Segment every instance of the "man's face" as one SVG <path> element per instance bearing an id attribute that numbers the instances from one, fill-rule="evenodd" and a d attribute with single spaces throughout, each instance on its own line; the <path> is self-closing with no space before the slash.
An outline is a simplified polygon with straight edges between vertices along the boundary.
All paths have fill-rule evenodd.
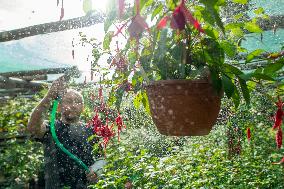
<path id="1" fill-rule="evenodd" d="M 62 118 L 68 122 L 71 122 L 78 121 L 81 114 L 83 110 L 83 102 L 81 96 L 71 91 L 69 92 L 68 92 L 63 96 L 61 106 L 61 110 Z"/>

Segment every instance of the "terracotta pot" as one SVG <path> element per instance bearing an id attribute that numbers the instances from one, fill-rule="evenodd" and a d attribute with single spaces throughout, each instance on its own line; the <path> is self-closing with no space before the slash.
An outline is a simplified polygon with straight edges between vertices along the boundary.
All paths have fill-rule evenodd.
<path id="1" fill-rule="evenodd" d="M 164 135 L 175 136 L 200 136 L 209 134 L 217 119 L 220 110 L 221 100 L 221 95 L 218 95 L 211 84 L 206 80 L 163 80 L 150 83 L 146 88 L 149 101 L 152 118 L 160 133 Z"/>

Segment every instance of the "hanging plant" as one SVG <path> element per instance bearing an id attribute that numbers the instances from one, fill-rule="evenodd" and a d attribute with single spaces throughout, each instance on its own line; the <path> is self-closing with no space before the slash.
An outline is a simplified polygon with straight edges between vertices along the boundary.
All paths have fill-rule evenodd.
<path id="1" fill-rule="evenodd" d="M 261 80 L 274 80 L 275 72 L 282 68 L 281 56 L 275 57 L 273 65 L 270 58 L 262 56 L 263 50 L 257 49 L 247 55 L 246 62 L 250 62 L 255 59 L 260 59 L 268 61 L 267 66 L 249 73 L 244 73 L 240 68 L 242 64 L 236 61 L 234 65 L 225 59 L 235 59 L 244 49 L 240 47 L 240 39 L 244 38 L 244 34 L 236 36 L 232 30 L 237 29 L 241 31 L 262 32 L 256 22 L 248 21 L 238 25 L 224 24 L 220 16 L 220 11 L 225 4 L 215 0 L 211 1 L 204 0 L 192 1 L 181 0 L 157 1 L 145 1 L 136 0 L 129 4 L 121 0 L 112 0 L 112 7 L 107 14 L 104 25 L 105 35 L 103 43 L 103 49 L 99 52 L 110 55 L 109 68 L 114 70 L 102 74 L 102 84 L 107 83 L 112 85 L 112 91 L 109 97 L 111 104 L 119 108 L 124 94 L 129 92 L 137 96 L 133 99 L 143 98 L 139 101 L 150 113 L 158 129 L 162 134 L 179 136 L 190 135 L 205 135 L 209 133 L 217 118 L 220 110 L 221 100 L 224 93 L 238 107 L 242 99 L 241 94 L 248 106 L 250 102 L 250 90 L 248 86 L 249 81 L 255 82 Z M 130 83 L 132 91 L 121 87 L 126 82 Z M 104 77 L 108 74 L 112 75 L 111 79 Z"/>

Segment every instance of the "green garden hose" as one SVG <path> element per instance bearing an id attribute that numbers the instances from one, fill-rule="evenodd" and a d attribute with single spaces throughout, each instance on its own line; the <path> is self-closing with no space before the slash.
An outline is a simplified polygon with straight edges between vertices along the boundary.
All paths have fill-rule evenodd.
<path id="1" fill-rule="evenodd" d="M 55 124 L 56 114 L 58 106 L 58 99 L 54 100 L 53 105 L 51 116 L 51 119 L 50 124 L 51 122 L 50 128 L 52 136 L 53 139 L 58 147 L 66 154 L 72 159 L 85 169 L 85 171 L 89 173 L 90 171 L 87 165 L 81 160 L 76 156 L 67 150 L 60 141 L 59 141 L 55 131 Z"/>

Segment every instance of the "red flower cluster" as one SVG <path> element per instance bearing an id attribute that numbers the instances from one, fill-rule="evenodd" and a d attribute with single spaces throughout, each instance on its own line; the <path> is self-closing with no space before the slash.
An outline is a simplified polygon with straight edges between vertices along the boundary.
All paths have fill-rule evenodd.
<path id="1" fill-rule="evenodd" d="M 115 136 L 115 132 L 113 128 L 113 127 L 115 123 L 117 125 L 118 129 L 117 128 L 118 136 L 118 140 L 120 140 L 120 133 L 123 127 L 126 128 L 126 127 L 123 122 L 121 115 L 118 112 L 118 116 L 115 118 L 115 122 L 114 124 L 114 120 L 110 125 L 109 122 L 108 109 L 105 104 L 104 101 L 103 94 L 103 90 L 101 86 L 99 89 L 97 98 L 96 98 L 100 103 L 100 107 L 94 109 L 95 113 L 95 114 L 91 120 L 87 123 L 87 127 L 91 127 L 96 135 L 103 138 L 103 140 L 101 143 L 101 144 L 106 151 L 106 147 L 110 139 L 114 136 Z M 103 122 L 100 118 L 99 115 L 99 112 L 103 114 L 105 114 L 106 118 L 105 123 L 104 125 Z M 95 98 L 93 93 L 91 93 L 91 98 Z M 93 102 L 95 99 L 92 99 Z"/>
<path id="2" fill-rule="evenodd" d="M 118 141 L 120 141 L 120 133 L 122 129 L 122 127 L 126 128 L 126 126 L 127 125 L 123 124 L 123 122 L 122 118 L 120 114 L 119 113 L 115 120 L 116 124 L 118 127 Z"/>
<path id="3" fill-rule="evenodd" d="M 166 16 L 163 18 L 161 20 L 158 24 L 157 27 L 159 29 L 166 27 L 168 21 L 170 21 L 171 28 L 173 29 L 184 30 L 185 28 L 186 23 L 188 22 L 194 26 L 199 32 L 204 33 L 204 31 L 201 26 L 199 22 L 195 19 L 190 11 L 186 8 L 185 4 L 185 0 L 182 0 L 181 4 L 175 9 L 171 16 Z"/>
<path id="4" fill-rule="evenodd" d="M 102 143 L 105 149 L 106 149 L 106 147 L 110 139 L 114 136 L 115 136 L 115 133 L 113 129 L 113 125 L 109 126 L 108 124 L 108 120 L 106 120 L 106 124 L 104 125 L 99 126 L 101 127 L 94 127 L 94 131 L 96 135 L 101 137 L 103 138 L 103 142 Z"/>
<path id="5" fill-rule="evenodd" d="M 251 139 L 251 131 L 249 127 L 247 129 L 247 137 L 249 143 Z"/>
<path id="6" fill-rule="evenodd" d="M 275 136 L 276 140 L 277 148 L 279 148 L 280 149 L 282 145 L 283 135 L 281 127 L 283 117 L 284 113 L 282 109 L 283 105 L 283 103 L 279 96 L 278 98 L 278 102 L 276 102 L 276 104 L 277 108 L 278 108 L 274 117 L 274 122 L 273 129 L 277 129 L 276 138 Z"/>

